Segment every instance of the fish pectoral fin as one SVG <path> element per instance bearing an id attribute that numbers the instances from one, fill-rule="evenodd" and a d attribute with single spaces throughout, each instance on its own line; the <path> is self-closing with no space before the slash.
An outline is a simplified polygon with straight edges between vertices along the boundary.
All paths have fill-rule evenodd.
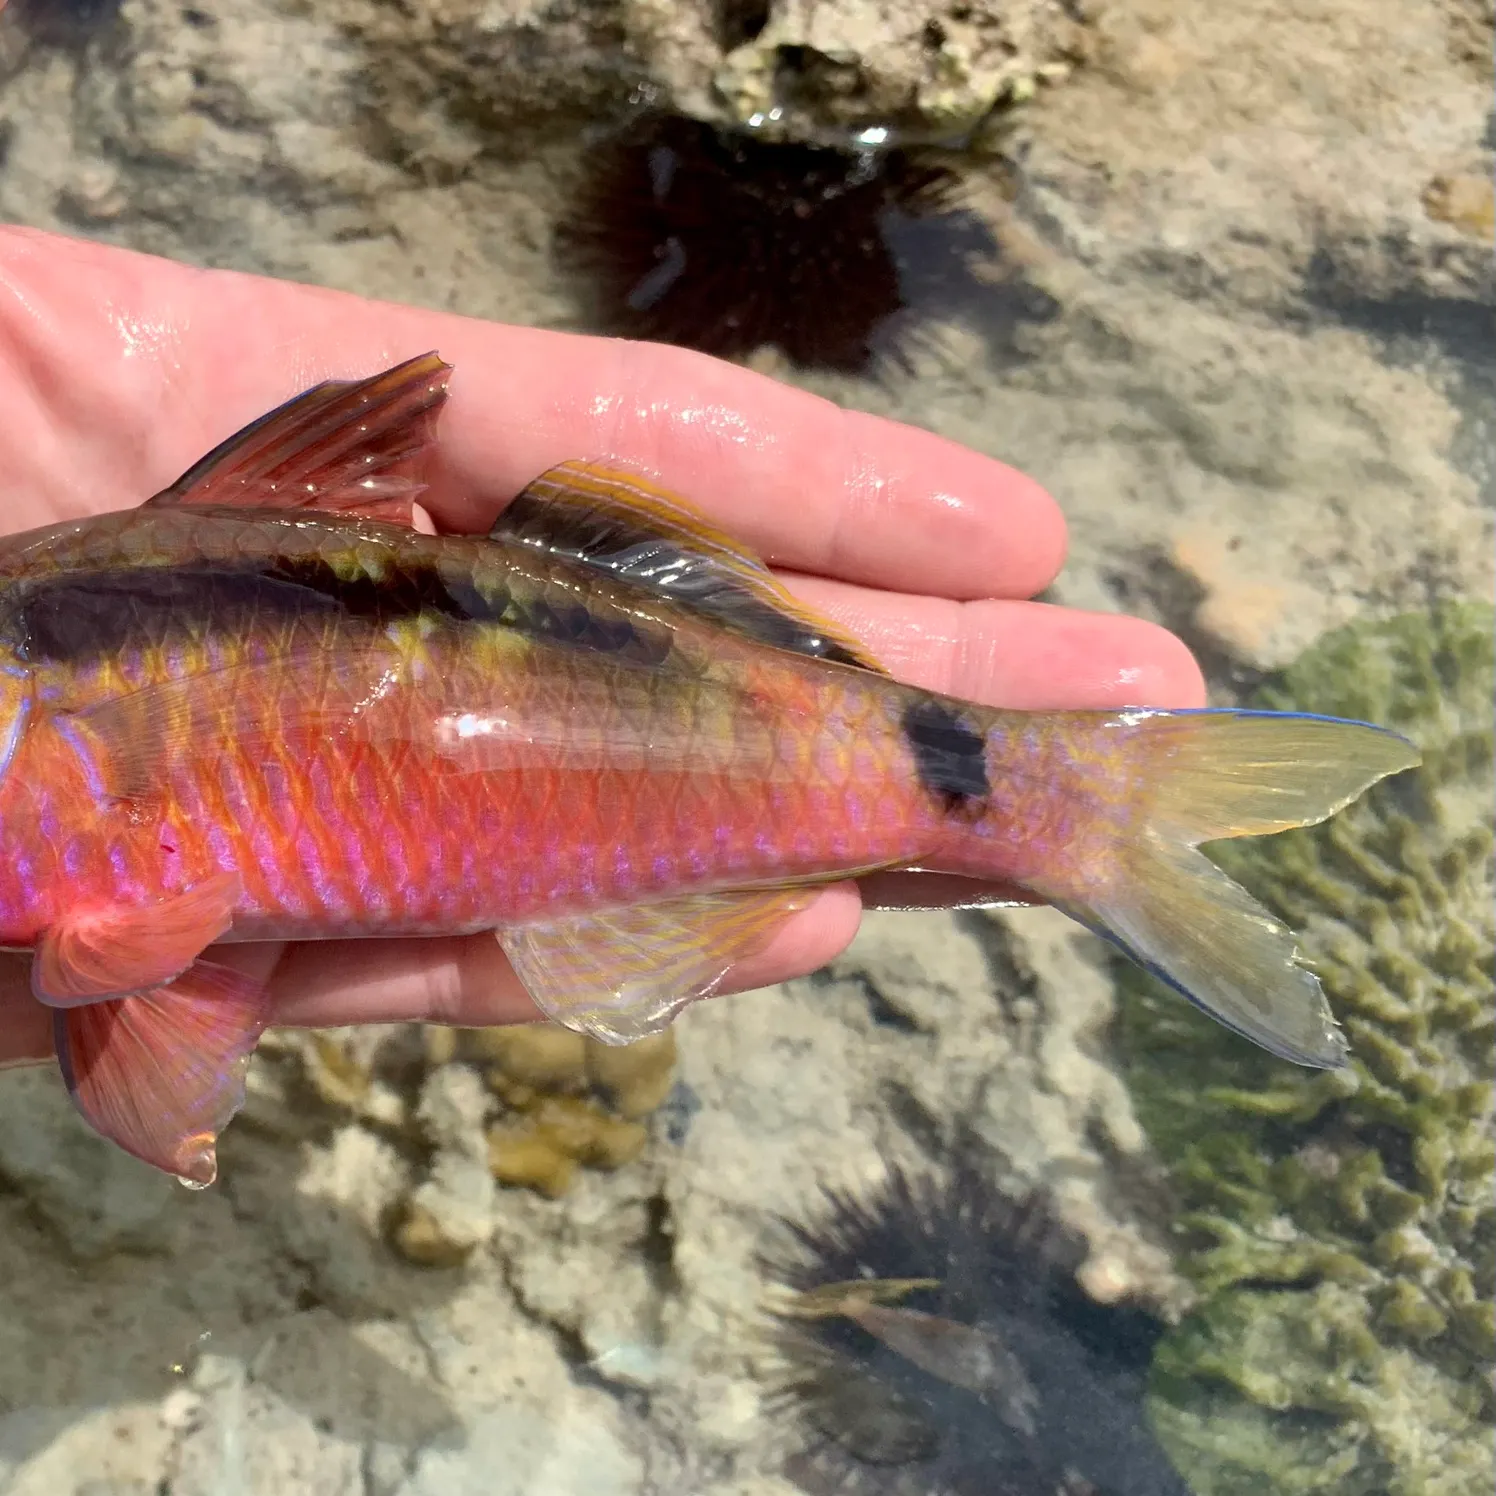
<path id="1" fill-rule="evenodd" d="M 54 1008 L 71 1008 L 159 987 L 188 970 L 207 946 L 228 932 L 241 891 L 241 880 L 235 872 L 213 875 L 181 893 L 149 905 L 81 909 L 67 914 L 38 940 L 32 965 L 32 989 L 39 1001 Z"/>
<path id="2" fill-rule="evenodd" d="M 234 434 L 148 502 L 153 505 L 226 506 L 242 508 L 306 508 L 361 515 L 393 523 L 412 524 L 411 504 L 425 486 L 420 470 L 431 444 L 435 416 L 446 399 L 451 367 L 431 352 L 363 380 L 324 382 L 300 394 Z"/>
<path id="3" fill-rule="evenodd" d="M 611 1045 L 626 1044 L 664 1029 L 687 1004 L 715 993 L 733 966 L 760 951 L 788 918 L 809 905 L 815 894 L 806 888 L 690 896 L 671 901 L 500 929 L 497 934 L 506 955 L 536 1004 L 556 1022 Z"/>
<path id="4" fill-rule="evenodd" d="M 766 645 L 886 674 L 866 648 L 828 619 L 798 602 L 755 553 L 712 525 L 682 498 L 634 474 L 594 462 L 569 461 L 552 468 L 529 484 L 498 517 L 490 537 L 560 555 L 642 588 Z"/>
<path id="5" fill-rule="evenodd" d="M 269 1002 L 263 985 L 227 968 L 199 959 L 172 982 L 133 996 L 55 1012 L 54 1037 L 63 1079 L 79 1112 L 97 1132 L 141 1160 L 200 1187 L 216 1178 L 216 1137 L 243 1104 L 246 1064 L 266 1023 Z"/>

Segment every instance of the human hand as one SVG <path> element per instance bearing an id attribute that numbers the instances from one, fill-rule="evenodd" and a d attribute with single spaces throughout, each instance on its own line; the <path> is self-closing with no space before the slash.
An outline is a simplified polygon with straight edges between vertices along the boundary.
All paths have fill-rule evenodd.
<path id="1" fill-rule="evenodd" d="M 1050 582 L 1065 556 L 1064 524 L 1056 505 L 1030 478 L 933 435 L 841 408 L 738 368 L 682 350 L 502 326 L 258 277 L 208 271 L 28 230 L 0 229 L 0 534 L 140 504 L 236 429 L 322 378 L 362 376 L 434 348 L 456 369 L 438 432 L 437 472 L 422 502 L 440 529 L 485 532 L 504 503 L 537 474 L 567 458 L 606 458 L 650 472 L 773 562 L 796 592 L 841 623 L 903 680 L 973 700 L 1022 709 L 1200 705 L 1205 697 L 1199 669 L 1178 639 L 1147 622 L 1023 602 Z M 268 979 L 277 1023 L 310 1025 L 419 1020 L 480 1027 L 539 1017 L 491 935 L 456 938 L 231 946 L 214 956 Z M 724 991 L 760 987 L 817 968 L 846 946 L 858 925 L 860 893 L 850 882 L 827 889 L 756 958 L 730 973 Z M 0 1064 L 51 1054 L 50 1014 L 31 998 L 25 954 L 0 955 Z M 909 893 L 885 881 L 879 898 Z"/>

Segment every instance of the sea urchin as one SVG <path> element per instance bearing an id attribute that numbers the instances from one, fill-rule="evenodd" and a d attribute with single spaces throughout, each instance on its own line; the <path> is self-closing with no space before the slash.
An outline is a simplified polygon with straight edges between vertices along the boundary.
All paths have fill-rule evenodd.
<path id="1" fill-rule="evenodd" d="M 593 150 L 556 236 L 559 259 L 580 281 L 590 327 L 609 334 L 679 344 L 724 357 L 738 357 L 773 344 L 797 367 L 861 372 L 883 357 L 900 358 L 900 338 L 911 320 L 911 280 L 962 279 L 972 254 L 996 251 L 991 233 L 958 204 L 959 176 L 935 156 L 898 149 L 846 149 L 764 139 L 676 115 L 651 112 Z M 917 240 L 911 256 L 900 245 L 909 236 Z M 932 252 L 931 229 L 945 229 Z"/>
<path id="2" fill-rule="evenodd" d="M 847 1492 L 894 1496 L 1187 1496 L 1188 1488 L 1166 1459 L 1144 1418 L 1144 1383 L 1161 1324 L 1142 1307 L 1098 1305 L 1075 1282 L 1085 1245 L 1058 1222 L 1041 1196 L 1015 1199 L 999 1190 L 975 1149 L 965 1144 L 945 1178 L 893 1171 L 876 1191 L 863 1197 L 831 1193 L 820 1219 L 790 1226 L 791 1248 L 765 1263 L 767 1274 L 795 1294 L 781 1310 L 774 1341 L 784 1368 L 777 1400 L 798 1448 L 785 1473 L 814 1496 Z"/>

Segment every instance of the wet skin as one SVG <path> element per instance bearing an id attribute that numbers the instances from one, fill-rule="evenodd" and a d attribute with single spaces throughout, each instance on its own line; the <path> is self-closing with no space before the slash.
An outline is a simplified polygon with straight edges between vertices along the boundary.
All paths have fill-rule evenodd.
<path id="1" fill-rule="evenodd" d="M 724 363 L 677 349 L 514 328 L 250 276 L 202 270 L 29 230 L 0 227 L 0 532 L 138 505 L 244 423 L 321 378 L 360 376 L 435 346 L 460 370 L 440 430 L 440 466 L 422 503 L 437 529 L 485 532 L 502 505 L 538 473 L 567 458 L 609 457 L 682 493 L 780 569 L 793 589 L 857 636 L 901 679 L 972 700 L 1024 709 L 1202 705 L 1205 691 L 1197 665 L 1179 640 L 1147 622 L 1023 602 L 1050 583 L 1064 560 L 1065 528 L 1057 504 L 1029 477 L 926 432 L 850 411 Z M 461 938 L 235 946 L 222 959 L 269 978 L 278 1023 L 318 1025 L 419 1019 L 467 1025 L 511 1023 L 539 1016 L 489 934 Z M 830 887 L 723 988 L 744 991 L 810 971 L 835 956 L 855 933 L 861 904 L 857 885 Z M 26 956 L 0 954 L 0 1064 L 51 1056 L 51 1016 L 30 997 Z M 952 884 L 884 875 L 875 895 L 927 906 L 952 897 Z"/>

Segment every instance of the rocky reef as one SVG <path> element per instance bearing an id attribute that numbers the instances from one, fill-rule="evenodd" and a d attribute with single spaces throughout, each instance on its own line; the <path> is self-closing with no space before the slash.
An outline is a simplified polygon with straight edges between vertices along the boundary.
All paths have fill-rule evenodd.
<path id="1" fill-rule="evenodd" d="M 1485 603 L 1447 602 L 1429 611 L 1335 631 L 1259 691 L 1256 705 L 1366 718 L 1399 728 L 1423 748 L 1425 765 L 1382 786 L 1324 827 L 1210 849 L 1222 866 L 1298 930 L 1353 1046 L 1350 1068 L 1328 1074 L 1295 1069 L 1251 1049 L 1141 978 L 1125 977 L 1121 1047 L 1138 1112 L 1182 1199 L 1176 1227 L 1180 1265 L 1202 1295 L 1198 1310 L 1161 1343 L 1153 1368 L 1154 1411 L 1165 1441 L 1201 1496 L 1256 1492 L 1466 1496 L 1491 1489 L 1493 1470 L 1493 1296 L 1496 1292 L 1496 1150 L 1493 1140 L 1496 998 L 1493 980 L 1493 609 Z"/>
<path id="2" fill-rule="evenodd" d="M 482 1031 L 398 1026 L 302 1033 L 275 1031 L 267 1035 L 250 1077 L 245 1124 L 275 1134 L 291 1128 L 305 1138 L 325 1135 L 332 1126 L 356 1124 L 381 1137 L 414 1162 L 397 1203 L 385 1212 L 391 1245 L 409 1262 L 449 1268 L 463 1262 L 493 1234 L 496 1187 L 522 1187 L 555 1200 L 573 1188 L 580 1168 L 614 1170 L 641 1158 L 651 1133 L 645 1121 L 663 1106 L 675 1087 L 676 1044 L 671 1031 L 617 1051 L 550 1024 Z"/>
<path id="3" fill-rule="evenodd" d="M 345 28 L 366 41 L 391 96 L 409 101 L 423 94 L 441 111 L 469 111 L 531 123 L 562 107 L 606 112 L 633 83 L 697 118 L 756 126 L 802 139 L 897 123 L 920 132 L 948 134 L 969 129 L 997 104 L 1029 97 L 1040 84 L 1060 82 L 1088 52 L 1087 6 L 1072 0 L 698 0 L 663 5 L 650 0 L 507 0 L 498 6 L 465 0 L 431 0 L 393 12 L 368 0 L 340 0 Z"/>

